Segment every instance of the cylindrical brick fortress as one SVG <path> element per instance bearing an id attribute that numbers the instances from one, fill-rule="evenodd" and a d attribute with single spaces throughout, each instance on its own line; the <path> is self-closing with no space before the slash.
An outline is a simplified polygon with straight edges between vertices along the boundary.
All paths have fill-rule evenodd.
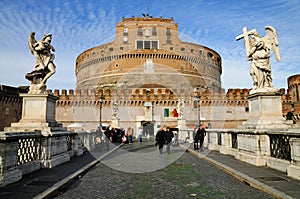
<path id="1" fill-rule="evenodd" d="M 175 89 L 188 88 L 192 89 L 196 87 L 203 86 L 214 89 L 221 89 L 221 77 L 222 70 L 220 54 L 209 48 L 201 45 L 181 41 L 178 37 L 178 24 L 171 19 L 146 17 L 142 18 L 131 17 L 133 18 L 122 18 L 122 22 L 117 23 L 116 30 L 116 37 L 114 41 L 110 43 L 100 45 L 85 51 L 78 56 L 76 62 L 76 75 L 77 79 L 76 86 L 76 90 L 91 89 L 116 88 L 122 87 L 131 88 L 147 87 L 145 88 L 159 88 L 163 87 L 171 89 Z"/>

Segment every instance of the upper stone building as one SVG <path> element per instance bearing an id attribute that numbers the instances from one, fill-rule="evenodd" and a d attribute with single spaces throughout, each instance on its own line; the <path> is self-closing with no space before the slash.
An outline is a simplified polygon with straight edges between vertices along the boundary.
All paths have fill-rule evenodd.
<path id="1" fill-rule="evenodd" d="M 90 89 L 121 88 L 150 88 L 154 89 L 161 88 L 168 88 L 171 90 L 184 88 L 192 90 L 197 87 L 203 86 L 217 89 L 221 89 L 221 75 L 222 71 L 221 58 L 219 54 L 210 48 L 197 44 L 186 42 L 182 42 L 178 37 L 178 24 L 174 22 L 172 18 L 133 17 L 131 18 L 123 18 L 116 26 L 116 36 L 113 42 L 94 47 L 85 51 L 78 56 L 76 62 L 76 75 L 77 79 L 76 90 Z"/>

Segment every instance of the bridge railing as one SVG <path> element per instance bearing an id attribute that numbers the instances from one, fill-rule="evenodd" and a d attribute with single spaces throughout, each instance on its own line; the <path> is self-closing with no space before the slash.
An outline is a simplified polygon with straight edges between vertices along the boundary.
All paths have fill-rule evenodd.
<path id="1" fill-rule="evenodd" d="M 297 179 L 300 179 L 300 130 L 298 129 L 277 130 L 271 129 L 256 130 L 244 129 L 207 129 L 207 135 L 204 140 L 204 147 L 208 150 L 216 150 L 223 154 L 231 155 L 240 160 L 257 166 L 267 166 L 271 168 L 285 172 L 290 176 Z M 191 144 L 193 141 L 194 134 L 192 129 L 184 129 L 179 131 L 179 137 L 181 141 L 187 139 Z"/>
<path id="2" fill-rule="evenodd" d="M 74 156 L 78 156 L 87 150 L 92 150 L 95 146 L 95 142 L 96 132 L 90 132 L 86 131 L 76 132 L 61 131 L 48 133 L 43 133 L 38 131 L 36 132 L 0 132 L 0 187 L 17 181 L 21 179 L 23 175 L 27 174 L 42 168 L 51 168 L 68 161 Z"/>
<path id="3" fill-rule="evenodd" d="M 285 172 L 290 176 L 300 180 L 300 134 L 299 129 L 292 129 L 283 131 L 277 130 L 261 130 L 223 129 L 207 129 L 207 135 L 204 142 L 204 146 L 211 150 L 216 150 L 224 154 L 229 154 L 242 161 L 258 166 L 267 166 L 271 168 Z"/>

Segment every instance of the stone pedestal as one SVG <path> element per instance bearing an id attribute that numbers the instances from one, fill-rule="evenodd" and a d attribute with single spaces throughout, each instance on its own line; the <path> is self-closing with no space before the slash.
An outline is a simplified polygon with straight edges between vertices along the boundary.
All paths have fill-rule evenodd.
<path id="1" fill-rule="evenodd" d="M 292 121 L 288 121 L 283 118 L 282 114 L 282 110 L 281 93 L 275 92 L 262 92 L 260 93 L 255 93 L 248 96 L 249 106 L 249 117 L 247 121 L 243 122 L 244 123 L 237 128 L 248 129 L 257 129 L 274 128 L 278 129 L 283 128 L 281 129 L 289 128 L 293 125 Z"/>
<path id="2" fill-rule="evenodd" d="M 238 134 L 238 150 L 235 156 L 235 158 L 253 165 L 260 166 L 266 166 L 266 158 L 270 153 L 270 143 L 268 135 L 262 134 Z"/>
<path id="3" fill-rule="evenodd" d="M 111 122 L 111 127 L 115 128 L 118 127 L 119 127 L 119 120 L 117 119 L 112 119 Z"/>
<path id="4" fill-rule="evenodd" d="M 179 140 L 189 141 L 187 142 L 191 143 L 193 142 L 193 131 L 188 131 L 188 127 L 186 125 L 186 120 L 181 118 L 179 118 L 177 122 L 178 124 L 177 129 L 178 127 L 179 133 L 179 137 L 178 135 Z"/>
<path id="5" fill-rule="evenodd" d="M 23 97 L 22 116 L 21 120 L 17 123 L 12 123 L 10 127 L 6 127 L 5 130 L 10 132 L 15 131 L 21 132 L 28 131 L 40 131 L 45 132 L 61 130 L 65 130 L 61 125 L 56 122 L 55 117 L 56 102 L 59 98 L 51 94 L 20 94 L 21 97 Z"/>

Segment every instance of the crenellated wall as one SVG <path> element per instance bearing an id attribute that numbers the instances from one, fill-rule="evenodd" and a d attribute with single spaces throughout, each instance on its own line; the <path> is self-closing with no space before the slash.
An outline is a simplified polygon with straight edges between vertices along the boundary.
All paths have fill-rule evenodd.
<path id="1" fill-rule="evenodd" d="M 165 88 L 133 88 L 131 89 L 82 90 L 55 90 L 53 93 L 61 99 L 57 101 L 56 117 L 58 121 L 66 125 L 73 123 L 84 123 L 91 128 L 96 128 L 99 120 L 99 112 L 100 106 L 99 97 L 103 96 L 102 110 L 103 114 L 102 118 L 103 122 L 110 123 L 113 109 L 112 101 L 117 101 L 119 110 L 118 115 L 120 123 L 128 126 L 139 122 L 137 118 L 145 115 L 145 111 L 144 107 L 146 102 L 152 102 L 154 118 L 157 123 L 173 126 L 177 126 L 177 118 L 164 118 L 164 108 L 178 108 L 178 100 L 184 100 L 185 104 L 184 113 L 187 121 L 187 125 L 193 127 L 197 122 L 197 107 L 195 106 L 196 100 L 192 91 L 184 89 L 176 90 L 172 90 Z M 206 125 L 222 128 L 222 127 L 231 128 L 235 127 L 243 121 L 247 119 L 248 111 L 248 102 L 247 98 L 249 91 L 248 89 L 229 89 L 225 95 L 225 90 L 210 90 L 208 89 L 203 92 L 199 93 L 200 97 L 200 101 L 199 105 L 201 117 Z"/>
<path id="2" fill-rule="evenodd" d="M 141 116 L 145 116 L 145 102 L 151 102 L 153 110 L 153 120 L 157 123 L 173 126 L 177 126 L 177 118 L 164 118 L 164 108 L 168 108 L 172 109 L 177 108 L 179 99 L 185 101 L 185 109 L 184 114 L 187 120 L 187 126 L 192 127 L 197 123 L 197 113 L 196 100 L 194 96 L 194 91 L 188 88 L 172 89 L 156 87 L 158 88 L 152 88 L 158 85 L 147 85 L 150 87 L 109 89 L 89 90 L 68 90 L 64 89 L 60 90 L 54 90 L 54 95 L 60 98 L 56 103 L 56 117 L 57 121 L 63 123 L 64 126 L 74 123 L 84 123 L 86 129 L 95 129 L 99 123 L 100 110 L 99 95 L 104 97 L 102 108 L 102 118 L 104 123 L 110 124 L 112 119 L 113 105 L 113 101 L 117 101 L 118 105 L 118 116 L 120 125 L 125 127 L 140 124 Z M 227 90 L 227 92 L 223 89 L 219 90 L 217 89 L 213 90 L 209 89 L 203 92 L 199 93 L 200 97 L 199 108 L 202 122 L 207 126 L 211 126 L 214 128 L 234 128 L 248 118 L 248 98 L 249 89 L 232 88 Z M 1 112 L 0 117 L 1 121 L 0 126 L 0 130 L 8 126 L 12 123 L 20 120 L 22 111 L 22 100 L 19 96 L 18 92 L 26 92 L 26 88 L 17 88 L 1 85 L 0 94 L 0 108 Z M 293 113 L 292 118 L 296 124 L 300 122 L 300 102 L 296 101 L 295 90 L 299 85 L 299 74 L 289 79 L 289 86 L 288 90 L 280 89 L 282 96 L 283 117 L 289 118 L 288 114 Z"/>
<path id="3" fill-rule="evenodd" d="M 10 126 L 12 122 L 16 122 L 20 120 L 21 119 L 22 107 L 22 99 L 19 95 L 20 92 L 28 92 L 26 87 L 24 88 L 19 87 L 19 88 L 12 87 L 4 85 L 0 85 L 0 131 L 2 131 L 5 127 Z"/>

